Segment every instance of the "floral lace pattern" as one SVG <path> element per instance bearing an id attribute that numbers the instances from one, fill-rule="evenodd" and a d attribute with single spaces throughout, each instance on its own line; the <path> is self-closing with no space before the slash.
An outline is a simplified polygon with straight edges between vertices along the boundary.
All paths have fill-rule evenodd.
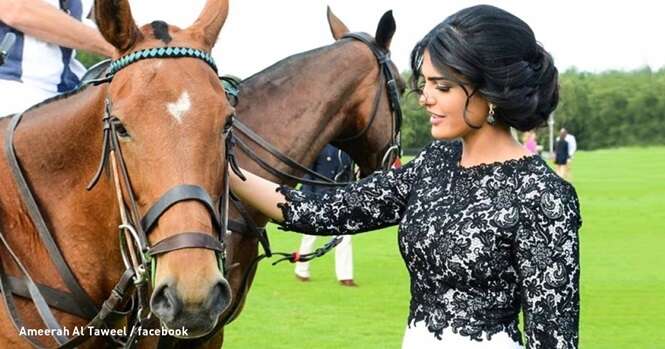
<path id="1" fill-rule="evenodd" d="M 581 225 L 577 195 L 572 186 L 554 174 L 539 156 L 529 156 L 509 161 L 464 168 L 458 165 L 461 154 L 460 142 L 433 142 L 403 168 L 380 172 L 348 186 L 323 195 L 307 195 L 286 187 L 278 188 L 288 199 L 281 207 L 285 220 L 281 225 L 286 229 L 317 235 L 351 234 L 399 224 L 399 246 L 411 279 L 411 302 L 408 322 L 424 321 L 429 331 L 439 338 L 444 329 L 448 328 L 473 340 L 489 340 L 494 333 L 505 332 L 521 344 L 517 315 L 522 308 L 525 313 L 525 332 L 528 348 L 576 348 L 578 342 L 579 286 L 578 230 Z"/>

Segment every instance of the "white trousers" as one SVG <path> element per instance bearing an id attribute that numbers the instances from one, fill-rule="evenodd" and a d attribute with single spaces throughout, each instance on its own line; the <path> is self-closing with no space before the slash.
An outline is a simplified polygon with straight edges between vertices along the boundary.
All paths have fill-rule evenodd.
<path id="1" fill-rule="evenodd" d="M 492 335 L 491 340 L 476 341 L 468 337 L 452 332 L 451 328 L 445 328 L 440 339 L 436 338 L 434 334 L 428 331 L 423 321 L 414 323 L 410 328 L 407 326 L 404 336 L 402 345 L 402 349 L 524 349 L 506 333 L 502 332 Z"/>
<path id="2" fill-rule="evenodd" d="M 24 111 L 30 107 L 44 100 L 57 95 L 57 92 L 53 92 L 27 85 L 21 82 L 0 79 L 0 117 L 8 116 L 8 115 Z"/>
<path id="3" fill-rule="evenodd" d="M 349 235 L 345 235 L 339 245 L 336 246 L 335 251 L 335 265 L 336 275 L 338 280 L 349 280 L 353 279 L 353 262 L 351 236 Z M 317 236 L 307 235 L 303 235 L 302 238 L 299 253 L 302 255 L 313 251 Z M 310 278 L 309 262 L 296 262 L 295 271 L 296 274 L 302 277 Z"/>

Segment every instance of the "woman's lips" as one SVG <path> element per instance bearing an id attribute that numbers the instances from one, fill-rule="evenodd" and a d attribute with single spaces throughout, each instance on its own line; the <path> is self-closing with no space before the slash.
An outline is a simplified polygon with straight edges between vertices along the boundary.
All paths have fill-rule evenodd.
<path id="1" fill-rule="evenodd" d="M 430 121 L 433 126 L 435 126 L 441 123 L 445 117 L 445 116 L 438 115 L 436 114 L 430 113 Z"/>

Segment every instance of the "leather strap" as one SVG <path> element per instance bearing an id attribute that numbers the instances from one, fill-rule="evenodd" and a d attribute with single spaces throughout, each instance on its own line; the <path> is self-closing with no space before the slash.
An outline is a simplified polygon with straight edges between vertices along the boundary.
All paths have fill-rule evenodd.
<path id="1" fill-rule="evenodd" d="M 65 312 L 82 318 L 86 318 L 86 314 L 83 313 L 77 305 L 71 294 L 42 284 L 36 283 L 37 287 L 49 306 Z M 7 278 L 10 291 L 14 294 L 27 299 L 31 298 L 25 279 L 9 276 Z"/>
<path id="2" fill-rule="evenodd" d="M 363 42 L 370 49 L 377 59 L 382 76 L 381 85 L 381 92 L 383 89 L 383 78 L 385 78 L 385 86 L 387 87 L 388 99 L 390 110 L 393 116 L 393 126 L 394 136 L 393 141 L 382 150 L 383 156 L 383 160 L 387 158 L 390 151 L 396 150 L 399 156 L 401 152 L 400 135 L 401 126 L 403 117 L 400 105 L 400 97 L 395 76 L 391 70 L 389 65 L 390 59 L 390 52 L 378 46 L 375 40 L 369 34 L 360 32 L 346 34 L 341 38 L 349 38 Z M 343 142 L 355 139 L 363 135 L 369 128 L 378 110 L 378 102 L 381 98 L 375 99 L 374 111 L 371 120 L 363 130 L 355 136 L 340 140 L 336 142 Z M 381 165 L 386 167 L 390 165 L 380 161 Z M 380 97 L 380 92 L 376 97 Z"/>
<path id="3" fill-rule="evenodd" d="M 141 225 L 143 228 L 144 232 L 149 233 L 161 215 L 165 213 L 169 208 L 177 203 L 184 201 L 195 200 L 203 204 L 208 210 L 213 218 L 213 222 L 216 229 L 220 229 L 220 220 L 209 195 L 205 190 L 198 186 L 194 185 L 179 185 L 169 190 L 166 194 L 165 194 L 152 206 L 141 220 Z"/>
<path id="4" fill-rule="evenodd" d="M 100 311 L 96 315 L 84 328 L 105 328 L 110 327 L 110 321 L 115 313 L 115 309 L 122 303 L 126 296 L 126 292 L 135 273 L 131 269 L 127 269 L 123 274 L 118 282 L 113 289 L 108 299 L 103 303 Z M 73 338 L 63 345 L 57 348 L 59 349 L 69 349 L 78 347 L 89 338 L 90 331 L 83 331 L 82 335 Z"/>
<path id="5" fill-rule="evenodd" d="M 14 261 L 24 275 L 24 279 L 18 279 L 7 275 L 4 269 L 2 261 L 0 259 L 0 290 L 3 302 L 10 316 L 10 319 L 17 330 L 26 327 L 16 306 L 13 295 L 13 288 L 18 289 L 17 294 L 32 299 L 38 312 L 44 323 L 51 330 L 56 330 L 52 335 L 58 344 L 60 349 L 74 348 L 84 342 L 89 337 L 86 330 L 83 335 L 70 339 L 57 333 L 57 330 L 62 328 L 49 308 L 49 302 L 52 306 L 79 316 L 83 315 L 80 310 L 73 310 L 67 308 L 77 308 L 71 296 L 61 291 L 42 285 L 36 285 L 5 239 L 0 231 L 0 239 Z M 117 315 L 126 315 L 126 313 L 119 312 L 115 309 L 124 301 L 126 291 L 134 274 L 131 269 L 127 269 L 112 291 L 110 296 L 103 304 L 100 310 L 84 328 L 92 327 L 97 328 L 109 327 L 111 320 L 115 320 Z M 27 336 L 26 338 L 35 348 L 44 348 L 37 338 Z M 27 289 L 27 294 L 23 294 Z"/>
<path id="6" fill-rule="evenodd" d="M 265 160 L 258 156 L 245 142 L 238 138 L 235 138 L 235 140 L 242 151 L 262 168 L 274 176 L 283 180 L 288 180 L 315 185 L 326 186 L 342 186 L 350 184 L 349 182 L 336 183 L 328 178 L 324 181 L 315 180 L 311 180 L 295 176 L 274 167 Z M 323 176 L 317 173 L 316 177 L 321 177 Z M 298 164 L 296 168 L 302 166 Z M 312 171 L 308 169 L 304 172 Z"/>
<path id="7" fill-rule="evenodd" d="M 14 262 L 23 274 L 27 285 L 28 291 L 35 305 L 35 307 L 42 321 L 49 329 L 53 331 L 53 337 L 56 342 L 61 345 L 67 342 L 68 338 L 62 335 L 62 327 L 56 319 L 42 295 L 25 267 L 20 261 L 6 240 L 4 234 L 0 234 L 0 239 Z M 17 329 L 21 328 L 25 328 L 11 291 L 8 286 L 7 276 L 0 260 L 0 289 L 2 292 L 4 304 L 10 315 L 12 322 Z M 36 340 L 34 338 L 30 339 L 33 345 L 40 346 Z"/>
<path id="8" fill-rule="evenodd" d="M 207 335 L 202 337 L 204 341 L 210 338 L 219 331 L 225 326 L 229 324 L 236 319 L 239 313 L 240 309 L 240 304 L 239 300 L 232 309 L 228 309 L 225 313 L 226 315 L 222 318 L 220 320 L 214 330 Z M 266 255 L 258 255 L 250 264 L 243 275 L 241 283 L 240 291 L 239 295 L 246 293 L 249 282 L 249 276 L 256 268 L 258 264 L 262 259 L 266 258 Z M 236 296 L 237 300 L 241 298 Z"/>
<path id="9" fill-rule="evenodd" d="M 41 239 L 60 275 L 65 284 L 72 294 L 74 300 L 88 318 L 93 318 L 98 311 L 96 306 L 90 297 L 82 287 L 66 262 L 51 234 L 35 200 L 24 176 L 16 156 L 13 142 L 14 132 L 21 120 L 23 113 L 14 115 L 8 128 L 6 134 L 4 149 L 12 173 L 20 193 L 29 215 L 38 232 Z"/>
<path id="10" fill-rule="evenodd" d="M 272 253 L 268 236 L 265 227 L 258 227 L 256 223 L 240 200 L 233 195 L 231 191 L 229 197 L 233 205 L 240 214 L 244 221 L 244 224 L 239 222 L 235 221 L 236 225 L 242 225 L 243 229 L 234 231 L 248 231 L 256 237 L 260 243 L 267 257 L 272 257 Z M 235 230 L 229 229 L 233 231 Z"/>
<path id="11" fill-rule="evenodd" d="M 181 233 L 169 237 L 158 242 L 149 249 L 148 254 L 153 257 L 164 253 L 176 250 L 188 248 L 203 248 L 219 252 L 223 252 L 224 248 L 223 244 L 216 238 L 208 234 L 196 232 L 189 232 L 185 233 Z"/>
<path id="12" fill-rule="evenodd" d="M 336 139 L 333 141 L 340 143 L 352 141 L 357 139 L 363 136 L 367 132 L 374 122 L 378 113 L 379 106 L 383 92 L 384 86 L 383 82 L 384 78 L 380 71 L 379 74 L 379 87 L 373 99 L 372 112 L 370 119 L 362 130 L 352 136 L 340 139 Z"/>
<path id="13" fill-rule="evenodd" d="M 332 180 L 300 164 L 299 163 L 283 153 L 273 145 L 268 142 L 262 137 L 256 133 L 250 128 L 239 120 L 235 120 L 233 125 L 235 129 L 239 131 L 255 143 L 267 151 L 281 161 L 292 168 L 302 171 L 312 176 L 312 177 L 320 179 L 322 181 L 312 181 L 321 185 L 337 186 L 349 184 L 351 183 L 336 183 Z M 236 137 L 235 139 L 241 147 L 246 153 L 251 152 L 253 155 L 247 154 L 254 159 L 258 157 L 246 143 Z M 292 176 L 273 168 L 275 170 L 279 173 L 278 177 L 293 179 L 299 181 L 303 179 Z M 261 162 L 266 163 L 262 159 Z"/>

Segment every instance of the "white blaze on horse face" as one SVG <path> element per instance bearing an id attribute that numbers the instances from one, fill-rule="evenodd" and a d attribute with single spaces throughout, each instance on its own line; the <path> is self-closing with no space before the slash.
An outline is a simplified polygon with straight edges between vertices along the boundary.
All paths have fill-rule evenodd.
<path id="1" fill-rule="evenodd" d="M 191 101 L 188 92 L 184 91 L 176 102 L 167 104 L 167 108 L 169 112 L 175 119 L 180 125 L 184 116 L 191 108 Z"/>

